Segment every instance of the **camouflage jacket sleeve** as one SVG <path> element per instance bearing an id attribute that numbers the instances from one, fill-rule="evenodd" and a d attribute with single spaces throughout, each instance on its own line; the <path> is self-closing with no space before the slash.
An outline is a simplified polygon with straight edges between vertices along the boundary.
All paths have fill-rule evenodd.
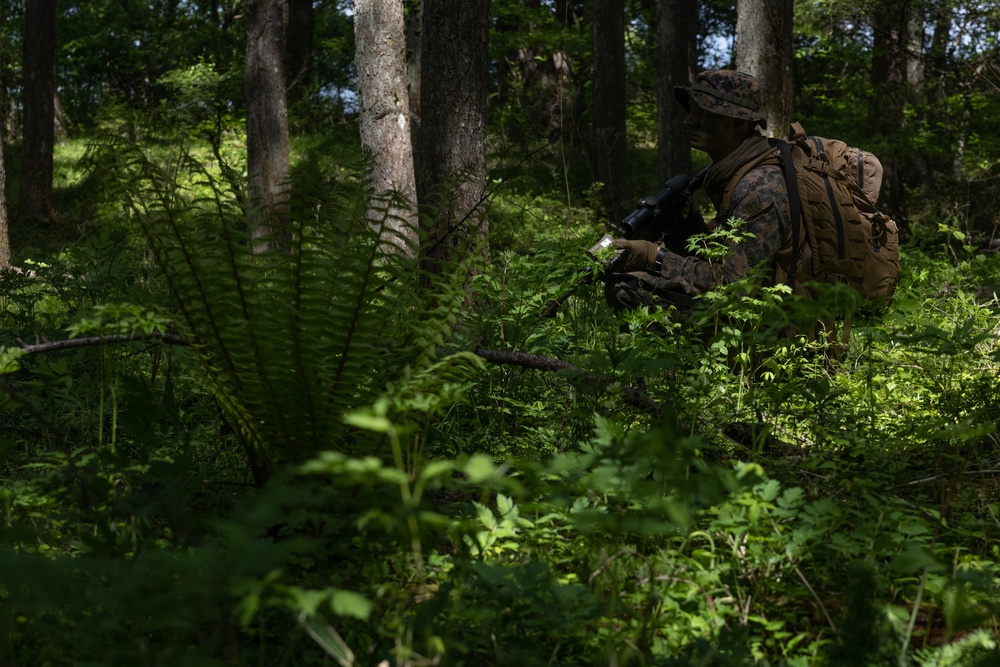
<path id="1" fill-rule="evenodd" d="M 781 245 L 789 225 L 790 214 L 783 174 L 780 167 L 767 165 L 753 169 L 738 183 L 733 193 L 731 209 L 725 220 L 717 218 L 715 224 L 730 227 L 729 220 L 739 220 L 740 241 L 729 241 L 730 254 L 723 260 L 710 260 L 695 256 L 683 256 L 668 251 L 662 263 L 659 282 L 664 288 L 682 291 L 688 294 L 701 294 L 718 285 L 735 281 L 747 276 L 751 269 L 774 258 Z"/>

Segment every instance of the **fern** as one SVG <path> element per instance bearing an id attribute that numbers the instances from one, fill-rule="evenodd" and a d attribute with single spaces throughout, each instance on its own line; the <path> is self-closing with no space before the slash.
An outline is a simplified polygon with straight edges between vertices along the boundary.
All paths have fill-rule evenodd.
<path id="1" fill-rule="evenodd" d="M 278 465 L 305 462 L 321 450 L 335 449 L 358 455 L 372 445 L 343 425 L 344 413 L 371 404 L 389 388 L 405 395 L 407 382 L 427 386 L 427 374 L 451 366 L 439 364 L 437 350 L 454 329 L 464 297 L 464 265 L 435 277 L 429 289 L 417 290 L 414 249 L 391 229 L 399 227 L 393 213 L 406 203 L 391 195 L 360 205 L 357 201 L 296 191 L 289 193 L 291 214 L 281 243 L 269 244 L 284 248 L 255 253 L 246 226 L 240 195 L 221 183 L 196 160 L 186 159 L 177 167 L 191 185 L 182 187 L 137 150 L 117 146 L 114 151 L 124 204 L 148 241 L 151 255 L 177 305 L 179 321 L 198 343 L 194 346 L 211 389 L 243 441 L 248 462 L 258 483 L 267 479 Z M 455 358 L 458 364 L 473 364 L 467 356 Z"/>

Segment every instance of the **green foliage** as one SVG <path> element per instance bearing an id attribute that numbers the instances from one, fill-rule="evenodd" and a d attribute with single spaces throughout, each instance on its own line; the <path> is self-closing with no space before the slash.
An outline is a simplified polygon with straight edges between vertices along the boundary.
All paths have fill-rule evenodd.
<path id="1" fill-rule="evenodd" d="M 420 306 L 414 286 L 412 251 L 391 234 L 395 200 L 377 201 L 366 220 L 344 216 L 345 207 L 327 194 L 322 201 L 303 191 L 294 193 L 289 220 L 275 225 L 274 250 L 258 251 L 265 238 L 251 235 L 243 208 L 244 197 L 228 190 L 192 160 L 179 160 L 180 169 L 191 169 L 191 191 L 186 191 L 139 152 L 117 144 L 109 147 L 131 216 L 148 240 L 154 259 L 177 306 L 185 331 L 192 334 L 210 386 L 242 440 L 257 480 L 266 480 L 276 465 L 301 462 L 328 448 L 361 453 L 374 446 L 343 428 L 342 413 L 371 403 L 388 389 L 399 409 L 405 411 L 408 395 L 418 395 L 431 376 L 441 380 L 462 375 L 462 366 L 476 367 L 460 355 L 437 365 L 437 347 L 452 325 L 459 286 L 454 284 L 432 312 Z M 389 247 L 397 248 L 395 256 L 383 261 L 382 253 Z"/>
<path id="2" fill-rule="evenodd" d="M 293 127 L 323 134 L 296 136 L 285 252 L 255 253 L 242 191 L 240 25 L 225 2 L 213 22 L 206 3 L 77 3 L 60 18 L 62 99 L 81 134 L 94 123 L 108 131 L 84 154 L 79 141 L 59 145 L 56 187 L 63 229 L 16 229 L 19 271 L 0 273 L 0 663 L 14 665 L 424 665 L 987 665 L 996 663 L 1000 540 L 995 477 L 1000 396 L 996 317 L 1000 270 L 983 237 L 993 224 L 996 97 L 987 78 L 953 77 L 985 62 L 994 10 L 958 12 L 971 38 L 954 43 L 963 65 L 927 79 L 947 93 L 907 111 L 907 130 L 879 144 L 866 140 L 870 26 L 863 7 L 829 2 L 798 4 L 797 108 L 808 129 L 928 166 L 927 179 L 907 183 L 915 210 L 899 290 L 888 309 L 866 310 L 845 289 L 831 288 L 810 303 L 747 280 L 714 290 L 688 318 L 669 312 L 611 313 L 598 283 L 578 284 L 595 266 L 582 252 L 607 230 L 579 139 L 585 137 L 589 28 L 583 3 L 494 3 L 498 25 L 490 40 L 499 74 L 490 112 L 494 140 L 489 265 L 467 258 L 431 279 L 402 257 L 381 261 L 393 200 L 378 200 L 366 215 L 356 127 L 344 122 L 354 45 L 343 3 L 319 3 L 316 94 L 294 109 Z M 651 179 L 654 74 L 650 7 L 629 2 L 630 141 L 635 170 Z M 849 350 L 835 358 L 828 341 L 787 335 L 855 311 Z M 732 33 L 732 5 L 703 2 L 701 51 Z M 483 362 L 481 348 L 565 362 L 554 372 Z M 562 89 L 543 86 L 543 74 L 564 56 L 573 67 Z M 724 258 L 729 231 L 702 239 L 705 254 Z M 131 335 L 131 342 L 73 348 L 58 342 Z M 546 303 L 577 285 L 554 319 L 541 317 Z M 163 334 L 181 334 L 195 345 L 167 346 Z M 20 50 L 7 39 L 0 46 L 15 64 Z"/>
<path id="3" fill-rule="evenodd" d="M 683 323 L 662 312 L 615 315 L 604 305 L 600 285 L 582 284 L 554 318 L 540 317 L 546 301 L 576 283 L 589 267 L 582 252 L 603 230 L 591 214 L 541 197 L 507 196 L 494 232 L 509 243 L 476 277 L 474 308 L 467 307 L 463 266 L 422 294 L 412 287 L 417 273 L 372 261 L 380 237 L 370 221 L 352 217 L 357 175 L 344 173 L 322 200 L 296 190 L 292 253 L 252 254 L 239 199 L 208 172 L 173 160 L 169 179 L 141 154 L 116 145 L 114 164 L 131 208 L 126 223 L 143 225 L 156 265 L 148 265 L 124 231 L 111 231 L 62 256 L 33 263 L 34 274 L 5 273 L 3 412 L 7 423 L 0 521 L 5 662 L 19 665 L 38 655 L 51 664 L 362 664 L 370 659 L 457 664 L 988 664 L 998 580 L 993 471 L 998 401 L 995 302 L 975 295 L 996 282 L 996 259 L 942 246 L 936 256 L 909 249 L 897 298 L 887 311 L 856 313 L 850 351 L 840 362 L 826 357 L 824 343 L 787 340 L 784 328 L 856 307 L 840 290 L 804 303 L 747 282 L 719 288 Z M 170 349 L 156 341 L 28 354 L 18 340 L 176 332 L 197 338 L 193 348 Z M 576 367 L 553 373 L 482 363 L 471 345 L 561 359 Z M 248 485 L 248 432 L 275 466 L 265 487 Z M 632 407 L 629 391 L 640 391 L 663 410 L 655 415 Z M 329 415 L 310 417 L 309 400 L 333 406 Z M 318 160 L 301 173 L 327 173 Z"/>
<path id="4" fill-rule="evenodd" d="M 629 316 L 630 331 L 594 338 L 595 326 L 615 330 L 596 291 L 584 287 L 553 321 L 537 317 L 548 294 L 533 289 L 532 265 L 513 254 L 495 258 L 508 277 L 470 326 L 494 327 L 488 341 L 562 356 L 626 384 L 639 384 L 677 417 L 653 422 L 624 408 L 615 386 L 593 387 L 573 375 L 551 376 L 486 368 L 465 358 L 413 367 L 347 416 L 356 443 L 385 441 L 387 458 L 325 447 L 241 502 L 196 484 L 199 469 L 241 467 L 239 455 L 209 463 L 219 438 L 141 377 L 115 382 L 117 424 L 107 445 L 52 451 L 4 484 L 4 576 L 9 663 L 42 654 L 53 664 L 98 660 L 106 664 L 238 664 L 247 660 L 279 663 L 296 653 L 305 664 L 362 664 L 368 655 L 413 664 L 442 659 L 451 664 L 704 664 L 978 664 L 994 650 L 989 635 L 973 632 L 940 649 L 937 638 L 975 631 L 991 619 L 996 588 L 995 529 L 975 466 L 988 467 L 996 403 L 991 312 L 963 295 L 963 275 L 944 262 L 913 254 L 893 316 L 857 324 L 851 362 L 834 368 L 808 350 L 779 345 L 768 331 L 775 312 L 769 296 L 734 287 L 711 297 L 703 322 L 718 322 L 699 337 L 653 313 Z M 139 304 L 100 304 L 75 316 L 73 300 L 54 312 L 75 333 L 161 329 L 164 321 Z M 67 365 L 32 357 L 28 368 L 57 401 L 72 401 L 73 391 L 54 391 L 70 372 Z M 192 505 L 220 513 L 214 522 L 191 516 Z M 730 426 L 744 419 L 756 433 L 744 440 Z M 26 281 L 11 293 L 37 292 L 46 282 Z M 193 388 L 202 382 L 201 372 L 172 381 Z M 489 441 L 501 465 L 477 452 Z M 88 430 L 75 427 L 74 441 L 86 443 Z M 566 426 L 547 424 L 556 413 Z M 43 640 L 56 627 L 59 641 Z"/>
<path id="5" fill-rule="evenodd" d="M 213 62 L 218 68 L 240 72 L 238 55 L 242 50 L 242 24 L 232 22 L 233 3 L 215 3 L 214 8 L 200 3 L 146 3 L 133 6 L 104 0 L 75 4 L 72 9 L 60 13 L 58 28 L 60 56 L 60 82 L 65 88 L 61 97 L 67 116 L 76 124 L 88 127 L 95 118 L 106 114 L 106 105 L 120 103 L 119 111 L 129 108 L 150 113 L 168 93 L 159 80 L 170 70 L 183 70 L 200 62 Z M 238 86 L 233 92 L 232 101 L 240 98 Z"/>

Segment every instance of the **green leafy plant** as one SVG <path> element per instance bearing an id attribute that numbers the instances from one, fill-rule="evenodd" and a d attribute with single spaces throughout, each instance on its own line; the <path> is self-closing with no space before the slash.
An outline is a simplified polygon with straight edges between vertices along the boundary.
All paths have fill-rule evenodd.
<path id="1" fill-rule="evenodd" d="M 274 251 L 256 252 L 260 239 L 250 241 L 242 197 L 226 188 L 193 160 L 178 160 L 179 166 L 189 170 L 188 187 L 159 169 L 139 151 L 117 145 L 114 155 L 127 208 L 145 235 L 178 310 L 183 330 L 191 335 L 210 386 L 242 440 L 248 463 L 259 483 L 267 479 L 279 464 L 303 462 L 324 449 L 337 448 L 360 453 L 371 447 L 346 430 L 340 417 L 348 410 L 370 404 L 392 383 L 397 392 L 436 362 L 438 345 L 455 321 L 461 283 L 438 281 L 443 293 L 417 291 L 412 267 L 404 251 L 387 259 L 383 248 L 402 242 L 388 235 L 391 212 L 398 203 L 386 200 L 369 207 L 369 219 L 351 217 L 337 201 L 314 199 L 306 190 L 289 193 L 292 206 L 288 227 L 280 225 Z"/>

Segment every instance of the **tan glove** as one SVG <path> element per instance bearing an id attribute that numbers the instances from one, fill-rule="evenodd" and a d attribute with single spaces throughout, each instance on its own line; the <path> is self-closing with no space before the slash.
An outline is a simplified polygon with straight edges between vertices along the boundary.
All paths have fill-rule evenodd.
<path id="1" fill-rule="evenodd" d="M 661 247 L 649 241 L 637 240 L 616 239 L 612 242 L 614 247 L 626 250 L 615 264 L 615 269 L 623 271 L 650 270 L 655 269 L 657 255 Z"/>

